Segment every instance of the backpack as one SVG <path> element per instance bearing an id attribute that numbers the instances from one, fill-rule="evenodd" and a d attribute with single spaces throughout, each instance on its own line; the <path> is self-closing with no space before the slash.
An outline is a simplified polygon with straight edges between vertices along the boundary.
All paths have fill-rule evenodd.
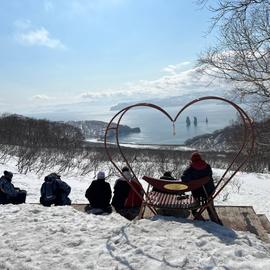
<path id="1" fill-rule="evenodd" d="M 41 190 L 41 194 L 40 203 L 45 206 L 51 206 L 51 205 L 56 203 L 57 199 L 58 187 L 56 179 L 50 176 L 46 176 L 48 177 L 45 177 L 45 181 L 42 185 Z"/>

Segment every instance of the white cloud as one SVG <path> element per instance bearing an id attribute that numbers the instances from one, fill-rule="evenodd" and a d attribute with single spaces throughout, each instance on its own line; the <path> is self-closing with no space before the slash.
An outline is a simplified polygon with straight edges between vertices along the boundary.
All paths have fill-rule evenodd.
<path id="1" fill-rule="evenodd" d="M 109 98 L 107 99 L 115 98 L 119 98 L 133 95 L 131 91 L 122 91 L 110 90 L 106 89 L 108 90 L 100 92 L 84 92 L 79 95 L 79 98 L 90 100 L 100 99 L 104 99 Z"/>
<path id="2" fill-rule="evenodd" d="M 49 32 L 46 28 L 42 27 L 38 28 L 34 28 L 29 20 L 24 20 L 26 21 L 16 21 L 14 24 L 17 30 L 15 36 L 16 40 L 20 43 L 24 45 L 31 46 L 43 46 L 47 47 L 51 49 L 66 49 L 66 46 L 58 39 L 53 38 L 51 37 Z"/>
<path id="3" fill-rule="evenodd" d="M 133 101 L 174 96 L 179 96 L 187 94 L 206 91 L 228 89 L 230 86 L 221 81 L 215 80 L 209 75 L 202 75 L 198 73 L 198 68 L 191 68 L 174 74 L 164 75 L 154 80 L 142 80 L 134 83 L 127 83 L 121 87 L 113 89 L 102 89 L 98 91 L 87 90 L 76 96 L 63 96 L 53 97 L 42 94 L 36 95 L 31 98 L 31 102 L 38 104 L 70 104 L 70 105 L 82 102 L 92 102 L 97 104 L 100 102 L 103 104 L 110 104 L 122 102 Z"/>
<path id="4" fill-rule="evenodd" d="M 80 95 L 80 98 L 84 99 L 93 100 L 97 100 L 107 98 L 121 101 L 122 100 L 134 100 L 174 96 L 182 95 L 192 93 L 205 91 L 209 91 L 228 89 L 229 85 L 220 80 L 213 80 L 213 77 L 206 74 L 201 74 L 198 72 L 198 68 L 194 67 L 183 71 L 178 71 L 179 67 L 186 66 L 190 65 L 190 62 L 184 62 L 185 64 L 181 63 L 176 65 L 167 66 L 172 68 L 174 71 L 155 80 L 143 80 L 133 83 L 129 83 L 125 85 L 122 89 L 114 89 L 104 90 L 101 92 L 85 92 Z M 175 70 L 174 67 L 178 67 Z"/>
<path id="5" fill-rule="evenodd" d="M 47 95 L 40 94 L 38 95 L 32 96 L 30 99 L 30 100 L 35 101 L 48 101 L 53 98 L 47 96 Z"/>
<path id="6" fill-rule="evenodd" d="M 169 65 L 162 70 L 171 74 L 177 74 L 177 73 L 185 68 L 188 68 L 186 67 L 192 64 L 192 62 L 188 61 L 184 61 L 186 62 L 182 62 L 175 65 Z"/>
<path id="7" fill-rule="evenodd" d="M 203 75 L 198 73 L 198 68 L 191 68 L 184 71 L 172 73 L 168 75 L 163 76 L 155 80 L 142 80 L 135 84 L 131 84 L 129 89 L 137 90 L 145 92 L 150 94 L 152 93 L 156 95 L 163 96 L 170 96 L 177 95 L 186 94 L 191 92 L 202 91 L 202 89 L 213 89 L 213 90 L 217 87 L 224 87 L 223 82 L 219 81 L 213 81 L 213 78 L 208 75 Z"/>

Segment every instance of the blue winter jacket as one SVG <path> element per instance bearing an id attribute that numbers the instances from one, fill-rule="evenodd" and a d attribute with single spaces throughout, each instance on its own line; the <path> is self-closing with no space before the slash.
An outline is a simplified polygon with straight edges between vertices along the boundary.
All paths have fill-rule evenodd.
<path id="1" fill-rule="evenodd" d="M 63 181 L 59 178 L 57 179 L 56 180 L 58 185 L 58 189 L 60 192 L 60 200 L 58 204 L 61 205 L 69 205 L 71 204 L 71 200 L 68 198 L 68 194 L 69 195 L 71 191 L 71 187 L 65 182 Z"/>
<path id="2" fill-rule="evenodd" d="M 14 186 L 11 182 L 12 181 L 8 179 L 4 176 L 3 175 L 0 179 L 0 188 L 4 193 L 10 197 L 15 197 L 17 196 L 17 192 Z"/>

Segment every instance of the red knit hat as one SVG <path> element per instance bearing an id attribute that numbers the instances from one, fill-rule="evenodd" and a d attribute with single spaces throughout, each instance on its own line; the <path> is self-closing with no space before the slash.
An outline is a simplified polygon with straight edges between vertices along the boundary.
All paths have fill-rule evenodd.
<path id="1" fill-rule="evenodd" d="M 191 157 L 191 161 L 194 162 L 201 161 L 202 160 L 201 155 L 197 152 L 193 152 L 195 153 L 192 153 Z"/>

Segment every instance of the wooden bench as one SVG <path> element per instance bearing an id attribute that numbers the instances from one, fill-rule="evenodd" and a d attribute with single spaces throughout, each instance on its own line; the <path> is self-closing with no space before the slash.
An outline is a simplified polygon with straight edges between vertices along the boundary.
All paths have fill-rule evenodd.
<path id="1" fill-rule="evenodd" d="M 210 180 L 209 176 L 187 182 L 183 182 L 180 180 L 170 180 L 158 179 L 146 176 L 143 176 L 142 180 L 143 179 L 149 184 L 143 204 L 142 208 L 145 208 L 146 206 L 150 206 L 154 207 L 154 209 L 158 208 L 167 209 L 181 209 L 192 210 L 197 209 L 201 207 L 206 203 L 207 199 L 207 194 L 205 190 L 204 185 Z M 199 198 L 195 198 L 190 194 L 184 194 L 185 192 L 192 191 L 199 188 L 203 188 L 205 192 L 205 197 Z M 144 209 L 142 209 L 141 214 L 143 216 Z"/>
<path id="2" fill-rule="evenodd" d="M 146 198 L 146 203 L 153 206 L 158 208 L 177 209 L 196 209 L 203 205 L 205 201 L 206 200 L 200 199 L 202 200 L 197 200 L 191 195 L 183 195 L 171 194 L 163 193 L 155 191 L 153 191 L 148 194 L 148 198 Z"/>

